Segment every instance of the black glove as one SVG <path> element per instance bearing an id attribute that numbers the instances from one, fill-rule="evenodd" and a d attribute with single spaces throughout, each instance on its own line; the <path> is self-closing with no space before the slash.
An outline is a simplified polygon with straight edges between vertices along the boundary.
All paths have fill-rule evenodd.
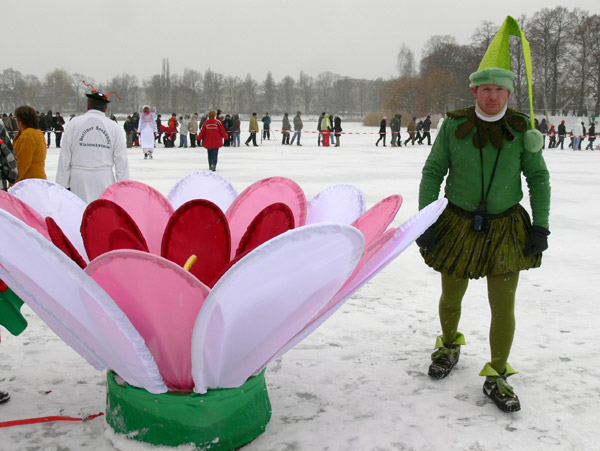
<path id="1" fill-rule="evenodd" d="M 531 228 L 529 236 L 524 249 L 524 255 L 527 257 L 534 255 L 540 254 L 548 248 L 548 240 L 547 238 L 550 233 L 549 230 L 541 226 L 533 225 Z"/>
<path id="2" fill-rule="evenodd" d="M 415 239 L 417 244 L 423 251 L 427 252 L 432 253 L 434 249 L 435 245 L 436 238 L 435 233 L 435 225 L 431 225 L 419 238 Z"/>

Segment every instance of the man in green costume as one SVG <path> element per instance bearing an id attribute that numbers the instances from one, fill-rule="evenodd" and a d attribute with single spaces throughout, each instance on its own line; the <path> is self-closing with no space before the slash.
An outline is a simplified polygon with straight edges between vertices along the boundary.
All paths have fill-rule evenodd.
<path id="1" fill-rule="evenodd" d="M 448 376 L 458 361 L 461 347 L 466 339 L 458 330 L 462 299 L 466 291 L 469 279 L 487 278 L 489 304 L 491 309 L 490 341 L 491 359 L 479 374 L 486 377 L 483 391 L 504 412 L 520 411 L 520 401 L 505 378 L 517 372 L 507 363 L 515 329 L 514 306 L 519 271 L 541 266 L 541 253 L 548 248 L 550 191 L 549 176 L 542 154 L 543 137 L 531 126 L 534 120 L 531 95 L 531 60 L 528 43 L 516 21 L 508 16 L 487 51 L 478 70 L 470 76 L 470 85 L 476 100 L 474 106 L 448 113 L 423 169 L 419 195 L 419 209 L 423 208 L 438 198 L 442 181 L 446 175 L 445 195 L 450 203 L 436 223 L 417 240 L 426 263 L 441 273 L 442 287 L 439 310 L 442 333 L 437 339 L 429 371 L 431 377 L 438 379 Z M 507 108 L 507 101 L 513 89 L 514 74 L 510 70 L 509 34 L 521 37 L 529 90 L 531 117 Z M 525 175 L 529 190 L 533 221 L 532 225 L 528 214 L 519 203 L 522 199 L 521 172 Z"/>

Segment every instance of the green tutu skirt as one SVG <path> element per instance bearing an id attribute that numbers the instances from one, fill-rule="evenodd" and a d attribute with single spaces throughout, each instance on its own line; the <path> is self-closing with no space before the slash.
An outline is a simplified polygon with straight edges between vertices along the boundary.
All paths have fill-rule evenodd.
<path id="1" fill-rule="evenodd" d="M 525 257 L 524 249 L 531 227 L 530 217 L 525 209 L 518 204 L 499 214 L 488 215 L 489 229 L 484 233 L 473 231 L 473 219 L 474 213 L 466 211 L 449 202 L 447 207 L 439 218 L 435 225 L 436 242 L 433 252 L 421 251 L 426 264 L 437 271 L 459 278 L 476 279 L 490 275 L 499 275 L 539 267 L 541 264 L 542 254 Z"/>

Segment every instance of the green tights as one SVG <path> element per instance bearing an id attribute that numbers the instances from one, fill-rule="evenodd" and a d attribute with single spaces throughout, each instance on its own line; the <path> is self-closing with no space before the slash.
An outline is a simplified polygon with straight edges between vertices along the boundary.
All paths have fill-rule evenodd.
<path id="1" fill-rule="evenodd" d="M 501 375 L 505 370 L 513 339 L 515 327 L 514 307 L 516 290 L 518 284 L 519 272 L 492 276 L 487 276 L 488 296 L 491 312 L 491 322 L 489 335 L 491 354 L 491 365 Z M 442 327 L 444 343 L 450 344 L 455 341 L 461 313 L 461 303 L 468 285 L 468 279 L 462 279 L 447 275 L 442 273 L 442 293 L 440 298 L 439 309 L 440 322 Z"/>

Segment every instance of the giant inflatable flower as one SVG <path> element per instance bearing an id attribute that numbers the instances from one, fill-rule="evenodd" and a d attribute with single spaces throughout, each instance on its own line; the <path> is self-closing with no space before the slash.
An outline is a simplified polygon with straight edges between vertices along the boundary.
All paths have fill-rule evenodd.
<path id="1" fill-rule="evenodd" d="M 352 185 L 331 186 L 308 201 L 302 189 L 290 179 L 275 177 L 258 181 L 239 194 L 229 182 L 213 172 L 197 172 L 181 180 L 166 197 L 147 185 L 132 181 L 118 182 L 106 189 L 100 199 L 88 204 L 58 185 L 42 180 L 25 180 L 14 186 L 9 193 L 0 192 L 0 276 L 56 333 L 96 368 L 112 370 L 119 376 L 109 377 L 109 391 L 116 381 L 151 394 L 190 392 L 209 395 L 223 389 L 242 388 L 263 375 L 263 368 L 315 330 L 359 288 L 397 256 L 437 219 L 446 204 L 443 199 L 424 209 L 397 228 L 390 228 L 402 201 L 399 195 L 390 196 L 366 211 L 363 193 Z M 270 411 L 259 433 L 229 442 L 219 437 L 224 449 L 239 446 L 263 431 Z M 136 439 L 169 445 L 183 443 L 145 437 L 140 433 Z M 108 422 L 118 431 L 122 418 L 112 424 L 109 415 L 111 397 L 109 392 Z M 265 392 L 251 401 L 265 404 Z"/>

